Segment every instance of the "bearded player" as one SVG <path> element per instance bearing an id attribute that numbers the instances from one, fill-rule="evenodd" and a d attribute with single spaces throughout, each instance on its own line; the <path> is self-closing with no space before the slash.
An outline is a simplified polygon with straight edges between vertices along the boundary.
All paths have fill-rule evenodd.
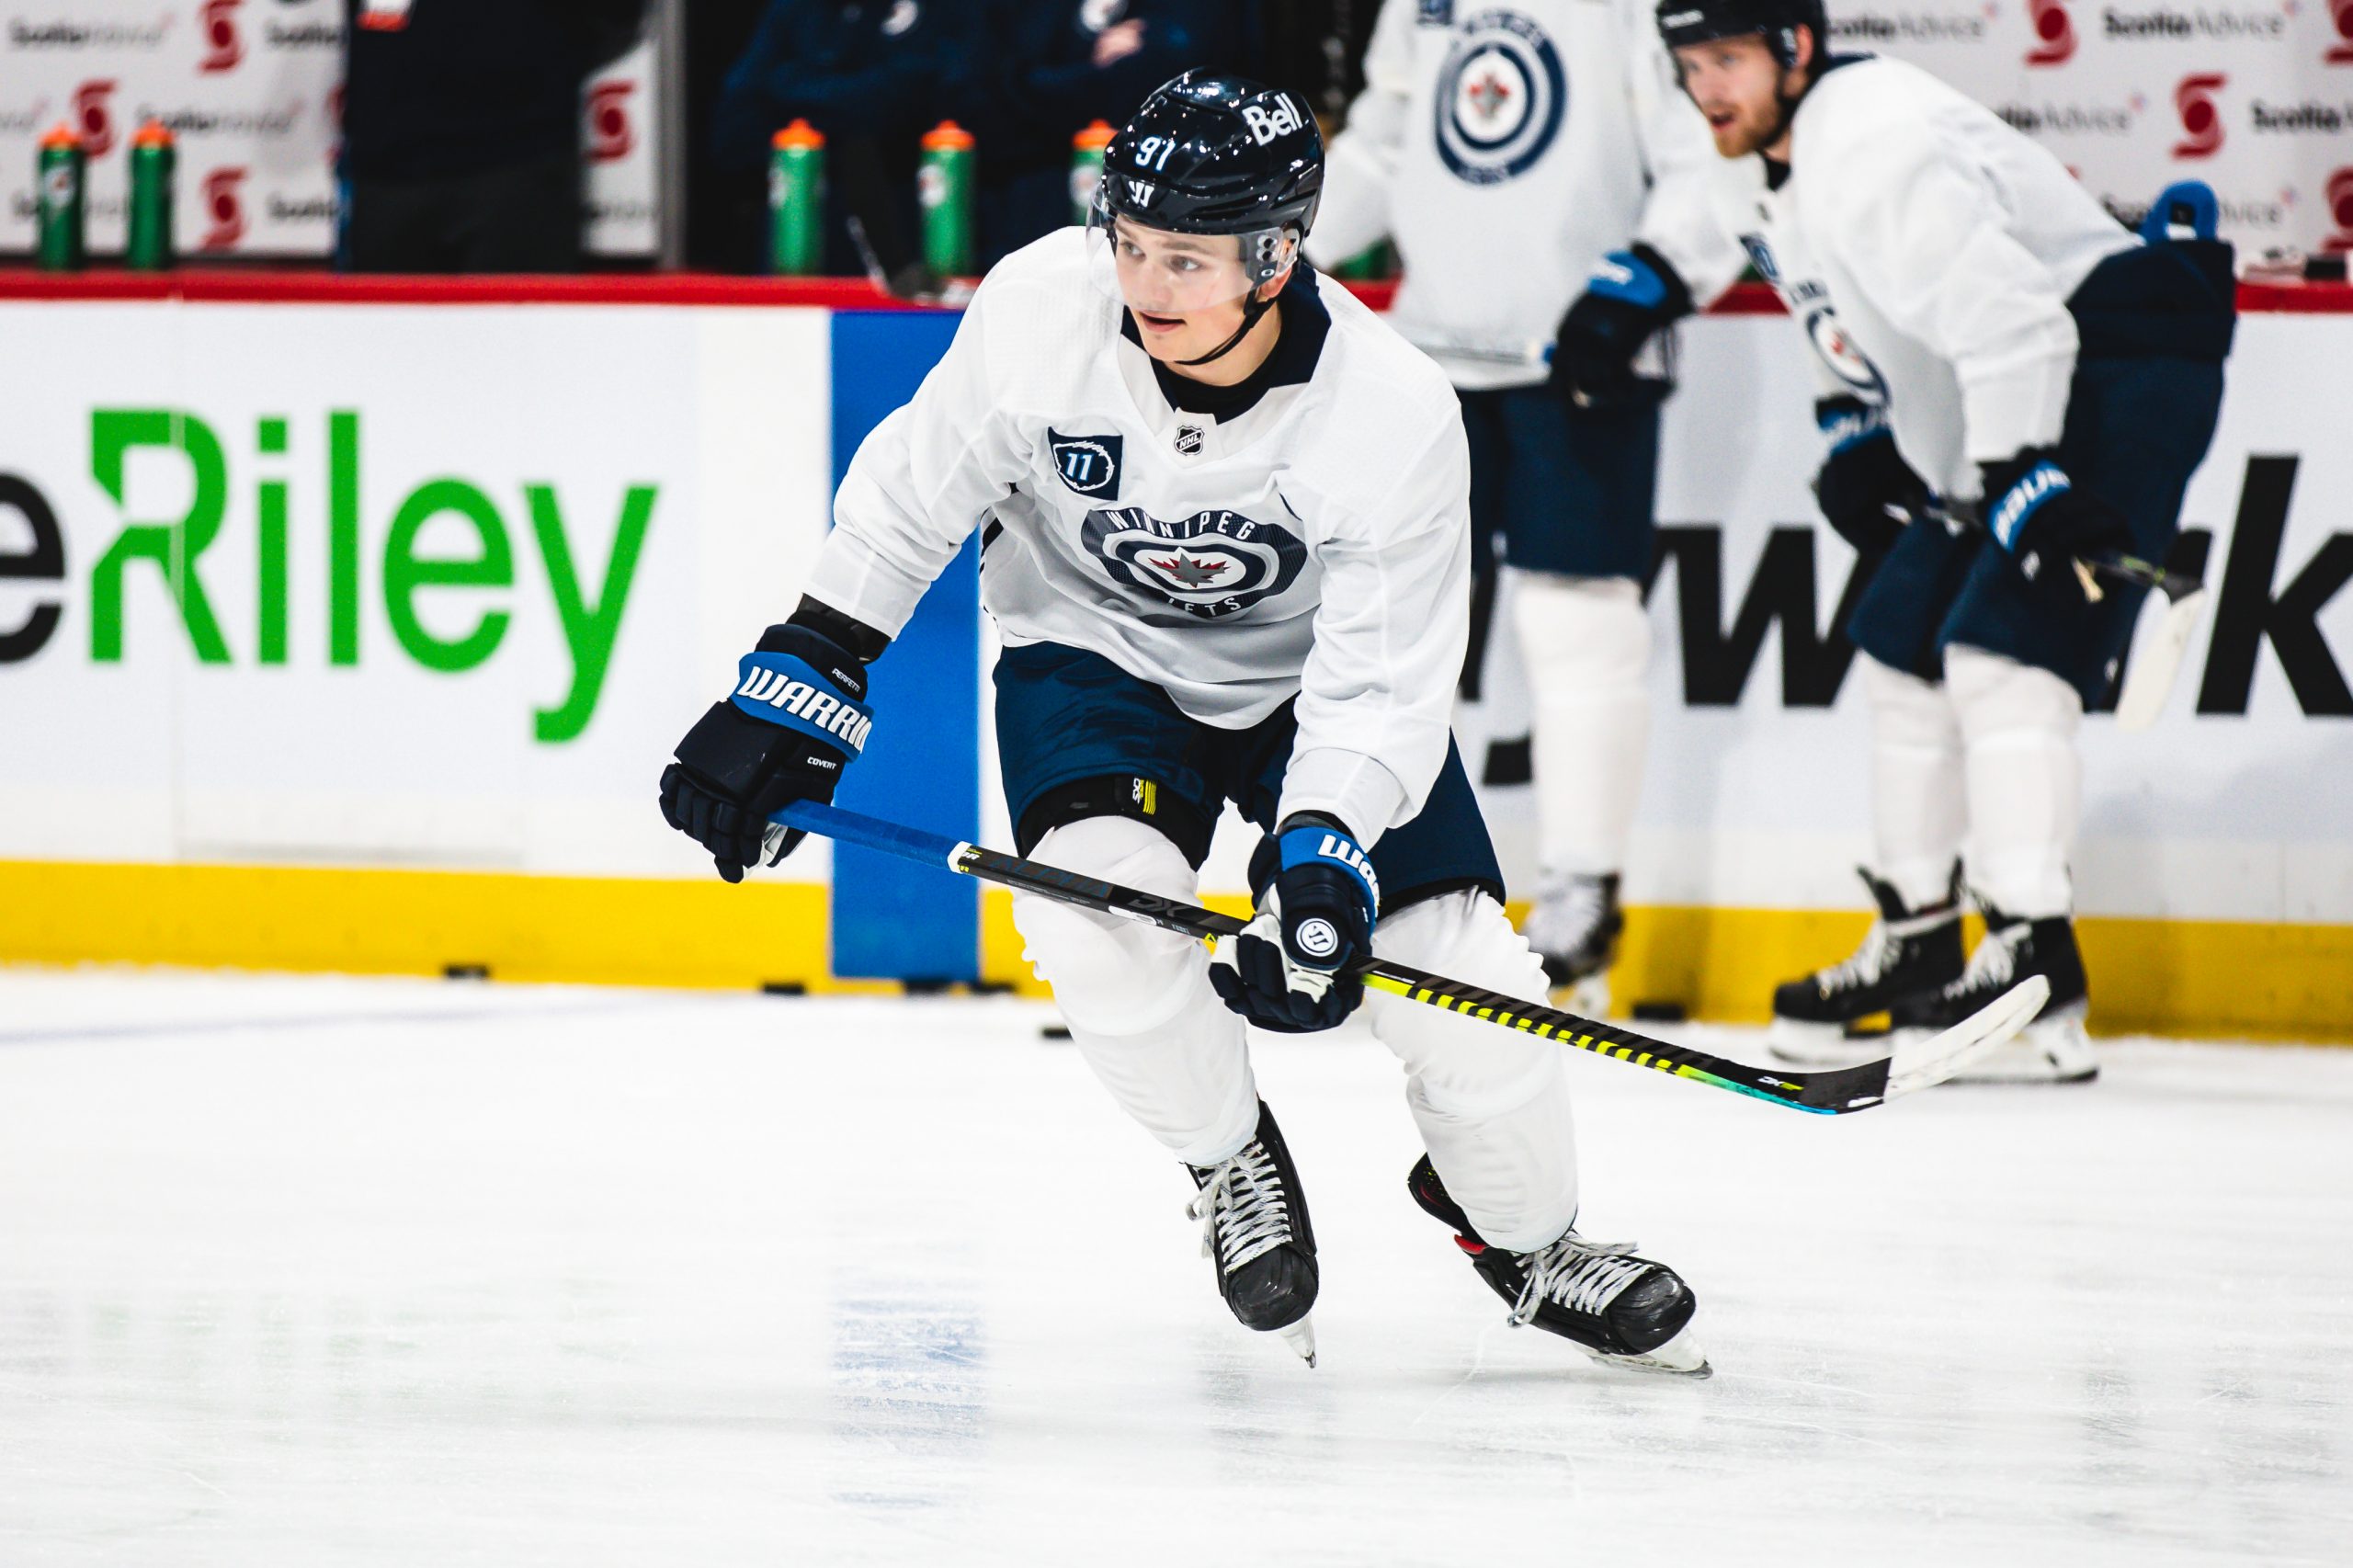
<path id="1" fill-rule="evenodd" d="M 2182 495 L 2215 430 L 2235 314 L 2231 248 L 2214 238 L 2214 198 L 2200 185 L 2168 189 L 2138 235 L 2120 226 L 2047 151 L 1927 73 L 1895 60 L 1827 54 L 1821 0 L 1667 0 L 1657 25 L 1728 165 L 1715 193 L 1722 219 L 1804 328 L 1817 354 L 1826 457 L 1816 487 L 1826 517 L 1878 566 L 1849 623 L 1871 710 L 1876 868 L 1865 873 L 1880 914 L 1860 951 L 1777 992 L 1774 1050 L 1802 1065 L 1839 1065 L 1879 1051 L 1847 1033 L 1863 1017 L 1887 1011 L 1900 1034 L 1945 1028 L 2029 975 L 2049 979 L 2050 1001 L 2026 1030 L 1959 1076 L 2012 1082 L 2085 1082 L 2097 1072 L 2085 1029 L 2089 990 L 2073 924 L 2072 861 L 2080 809 L 2079 724 L 2112 683 L 2144 590 L 2116 585 L 2093 597 L 2079 562 L 2118 552 L 2161 561 L 2177 532 Z M 1969 883 L 1987 933 L 1964 963 L 1960 928 L 1964 839 Z"/>

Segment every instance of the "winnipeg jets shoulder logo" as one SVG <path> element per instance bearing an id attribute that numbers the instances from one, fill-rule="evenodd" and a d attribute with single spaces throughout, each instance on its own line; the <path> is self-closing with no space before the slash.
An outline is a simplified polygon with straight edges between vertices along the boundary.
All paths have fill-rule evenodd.
<path id="1" fill-rule="evenodd" d="M 1508 9 L 1489 9 L 1462 20 L 1438 77 L 1435 97 L 1435 138 L 1439 157 L 1450 173 L 1469 184 L 1483 186 L 1509 182 L 1535 165 L 1556 141 L 1567 108 L 1568 86 L 1560 54 L 1544 30 L 1532 19 Z"/>
<path id="2" fill-rule="evenodd" d="M 1304 565 L 1308 555 L 1303 542 L 1288 529 L 1227 510 L 1205 511 L 1177 521 L 1162 521 L 1135 507 L 1092 510 L 1081 525 L 1081 544 L 1117 583 L 1199 619 L 1217 619 L 1237 614 L 1292 585 Z"/>
<path id="3" fill-rule="evenodd" d="M 1055 469 L 1068 488 L 1080 495 L 1101 500 L 1117 500 L 1123 454 L 1123 437 L 1119 435 L 1091 436 L 1066 436 L 1049 427 L 1048 435 Z"/>
<path id="4" fill-rule="evenodd" d="M 1874 406 L 1884 406 L 1889 401 L 1888 384 L 1873 362 L 1853 341 L 1828 305 L 1816 305 L 1805 312 L 1805 329 L 1820 360 L 1864 402 Z"/>

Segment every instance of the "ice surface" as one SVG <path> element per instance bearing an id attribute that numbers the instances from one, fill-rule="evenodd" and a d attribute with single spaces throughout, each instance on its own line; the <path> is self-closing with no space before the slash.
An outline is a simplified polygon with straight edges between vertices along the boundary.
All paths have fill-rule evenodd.
<path id="1" fill-rule="evenodd" d="M 1588 1233 L 1640 1239 L 1695 1282 L 1717 1378 L 1698 1383 L 1603 1369 L 1506 1314 L 1403 1188 L 1416 1147 L 1392 1060 L 1361 1036 L 1260 1042 L 1259 1074 L 1304 1172 L 1324 1262 L 1317 1371 L 1225 1316 L 1183 1212 L 1190 1183 L 1102 1096 L 1070 1048 L 1040 1040 L 1045 1009 L 1016 1002 L 824 1000 L 370 981 L 0 970 L 0 1564 L 222 1564 L 1339 1563 L 2346 1563 L 2353 1551 L 2353 1052 L 2143 1043 L 2104 1048 L 2107 1079 L 2088 1090 L 1944 1089 L 1854 1118 L 1819 1119 L 1576 1055 Z M 1710 1049 L 1755 1056 L 1756 1036 L 1696 1030 Z"/>

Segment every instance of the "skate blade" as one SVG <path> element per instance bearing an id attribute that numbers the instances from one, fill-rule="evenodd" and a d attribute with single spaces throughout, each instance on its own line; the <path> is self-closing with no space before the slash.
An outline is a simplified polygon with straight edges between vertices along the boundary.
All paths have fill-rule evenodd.
<path id="1" fill-rule="evenodd" d="M 1303 1317 L 1296 1323 L 1276 1331 L 1288 1346 L 1306 1362 L 1311 1369 L 1317 1366 L 1315 1340 L 1311 1317 Z"/>
<path id="2" fill-rule="evenodd" d="M 1714 1369 L 1698 1343 L 1688 1324 L 1667 1342 L 1643 1355 L 1618 1355 L 1587 1350 L 1597 1363 L 1646 1372 L 1699 1380 L 1712 1378 Z"/>
<path id="3" fill-rule="evenodd" d="M 1898 1044 L 1892 1054 L 1883 1098 L 1888 1100 L 1942 1083 L 2019 1032 L 2036 1017 L 2050 995 L 2049 980 L 2036 974 L 2028 978 L 1963 1021 L 1915 1045 Z"/>
<path id="4" fill-rule="evenodd" d="M 2092 1083 L 2098 1077 L 2098 1065 L 2078 1016 L 2037 1019 L 2013 1039 L 2000 1043 L 1967 1062 L 1948 1082 L 1954 1085 L 2028 1086 Z"/>

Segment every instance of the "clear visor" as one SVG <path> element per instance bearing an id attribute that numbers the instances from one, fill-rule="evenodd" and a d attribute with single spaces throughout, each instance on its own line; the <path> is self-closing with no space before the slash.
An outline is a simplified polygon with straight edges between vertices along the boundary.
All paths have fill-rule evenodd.
<path id="1" fill-rule="evenodd" d="M 1099 202 L 1087 228 L 1088 272 L 1100 292 L 1141 313 L 1162 317 L 1188 317 L 1234 302 L 1293 265 L 1298 241 L 1288 230 L 1271 230 L 1240 235 L 1196 235 L 1152 228 L 1126 217 L 1109 213 Z"/>

